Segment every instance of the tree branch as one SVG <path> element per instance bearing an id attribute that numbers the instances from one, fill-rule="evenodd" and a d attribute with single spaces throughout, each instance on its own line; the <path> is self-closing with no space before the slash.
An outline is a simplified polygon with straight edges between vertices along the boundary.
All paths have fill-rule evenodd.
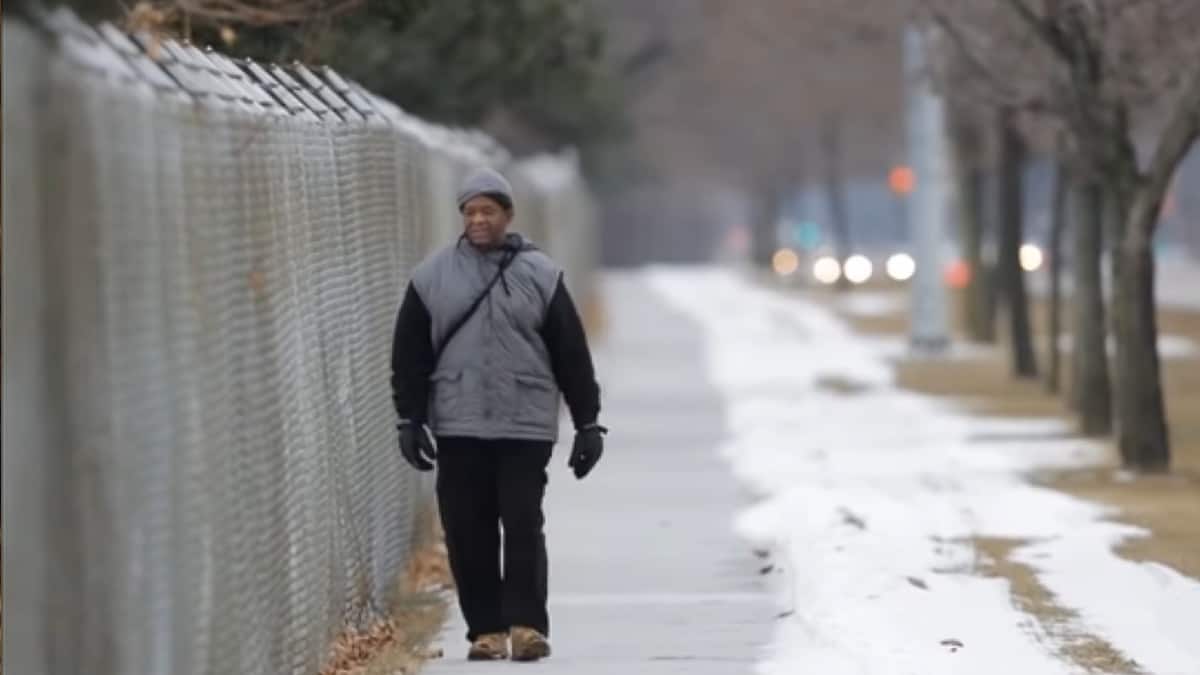
<path id="1" fill-rule="evenodd" d="M 174 0 L 174 6 L 187 13 L 215 22 L 228 22 L 257 27 L 303 23 L 319 16 L 326 17 L 339 15 L 359 8 L 366 0 Z"/>
<path id="2" fill-rule="evenodd" d="M 1011 77 L 1003 75 L 994 67 L 988 64 L 952 16 L 937 7 L 934 0 L 917 0 L 933 21 L 950 40 L 952 48 L 969 72 L 946 76 L 955 80 L 962 78 L 971 83 L 970 95 L 979 98 L 984 105 L 995 107 L 1010 107 L 1035 114 L 1044 114 L 1050 110 L 1049 104 L 1040 96 L 1024 93 L 1010 86 Z M 977 75 L 984 83 L 979 85 L 970 74 Z M 949 89 L 958 89 L 952 83 Z"/>
<path id="3" fill-rule="evenodd" d="M 1200 135 L 1200 69 L 1195 69 L 1190 82 L 1180 99 L 1176 102 L 1174 114 L 1168 123 L 1143 177 L 1142 187 L 1134 204 L 1131 222 L 1146 229 L 1147 235 L 1152 235 L 1158 224 L 1158 208 L 1176 170 Z"/>
<path id="4" fill-rule="evenodd" d="M 992 87 L 1004 97 L 1007 92 L 1007 83 L 987 66 L 970 45 L 966 37 L 946 15 L 933 6 L 929 0 L 922 0 L 922 3 L 926 8 L 933 20 L 952 41 L 957 51 L 971 69 L 987 80 Z"/>
<path id="5" fill-rule="evenodd" d="M 1014 12 L 1055 55 L 1067 62 L 1072 61 L 1072 53 L 1070 47 L 1059 32 L 1051 25 L 1046 23 L 1022 0 L 1006 0 L 1006 3 Z"/>
<path id="6" fill-rule="evenodd" d="M 650 39 L 625 60 L 620 66 L 621 74 L 627 78 L 632 78 L 653 67 L 670 55 L 671 48 L 667 41 L 659 34 Z"/>

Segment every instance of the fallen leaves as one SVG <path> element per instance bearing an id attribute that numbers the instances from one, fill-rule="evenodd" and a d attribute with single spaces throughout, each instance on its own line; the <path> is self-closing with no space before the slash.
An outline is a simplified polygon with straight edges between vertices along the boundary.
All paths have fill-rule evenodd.
<path id="1" fill-rule="evenodd" d="M 180 35 L 180 15 L 174 8 L 157 6 L 144 0 L 137 3 L 128 11 L 124 21 L 124 30 L 131 34 L 142 34 L 148 36 L 149 42 L 146 46 L 148 56 L 156 62 L 162 55 L 163 43 Z"/>
<path id="2" fill-rule="evenodd" d="M 410 675 L 417 672 L 425 661 L 441 657 L 441 652 L 429 646 L 439 633 L 445 620 L 447 605 L 442 591 L 453 586 L 446 549 L 435 521 L 426 523 L 431 535 L 410 558 L 396 586 L 389 617 L 375 620 L 364 631 L 347 627 L 333 642 L 324 667 L 318 675 Z"/>
<path id="3" fill-rule="evenodd" d="M 393 619 L 385 621 L 378 621 L 362 632 L 347 630 L 334 642 L 328 664 L 320 671 L 320 675 L 366 675 L 373 663 L 388 661 L 388 672 L 397 675 L 408 675 L 416 672 L 426 655 L 424 649 L 411 644 L 405 627 Z"/>

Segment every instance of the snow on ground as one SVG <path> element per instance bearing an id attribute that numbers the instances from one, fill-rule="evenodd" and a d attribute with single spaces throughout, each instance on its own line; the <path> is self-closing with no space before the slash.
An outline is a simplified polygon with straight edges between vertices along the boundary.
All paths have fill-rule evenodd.
<path id="1" fill-rule="evenodd" d="M 1107 521 L 1105 508 L 1026 483 L 1021 474 L 1036 468 L 1089 465 L 1101 459 L 1099 446 L 1067 437 L 1054 422 L 982 419 L 895 387 L 886 359 L 887 345 L 859 338 L 820 305 L 759 288 L 728 271 L 656 268 L 647 273 L 651 286 L 704 329 L 709 376 L 724 394 L 731 426 L 722 452 L 740 478 L 761 498 L 737 520 L 740 534 L 772 551 L 784 573 L 777 577 L 781 612 L 793 612 L 778 629 L 771 655 L 759 668 L 764 675 L 802 673 L 826 675 L 926 675 L 1053 674 L 1082 672 L 1060 657 L 1063 629 L 1047 636 L 1039 623 L 1013 606 L 1006 581 L 983 576 L 970 537 L 1005 538 L 1025 541 L 1012 558 L 1031 566 L 1061 605 L 1078 614 L 1069 629 L 1099 637 L 1155 675 L 1200 674 L 1200 642 L 1195 635 L 1200 612 L 1200 584 L 1160 565 L 1130 563 L 1112 554 L 1113 544 L 1140 531 Z M 823 385 L 830 379 L 857 384 L 851 392 Z"/>
<path id="2" fill-rule="evenodd" d="M 1156 281 L 1156 296 L 1163 305 L 1181 308 L 1200 309 L 1200 270 L 1200 261 L 1181 256 L 1159 259 Z"/>
<path id="3" fill-rule="evenodd" d="M 1200 260 L 1181 254 L 1160 254 L 1156 261 L 1155 293 L 1156 301 L 1160 308 L 1185 309 L 1200 310 L 1200 294 L 1197 290 L 1200 286 Z M 1038 272 L 1027 276 L 1031 290 L 1035 295 L 1044 296 L 1048 293 L 1048 269 L 1044 268 Z M 1063 279 L 1063 291 L 1066 297 L 1070 297 L 1073 285 L 1071 276 L 1068 272 Z M 1105 275 L 1104 284 L 1107 292 L 1111 292 L 1111 279 L 1109 275 L 1109 268 L 1105 264 L 1104 271 Z"/>
<path id="4" fill-rule="evenodd" d="M 858 290 L 851 293 L 841 294 L 833 300 L 838 310 L 848 316 L 859 317 L 886 317 L 906 310 L 910 303 L 909 290 L 864 291 Z M 1162 359 L 1185 359 L 1195 357 L 1200 351 L 1200 345 L 1186 335 L 1159 334 L 1159 352 Z M 976 358 L 989 352 L 990 346 L 967 343 L 954 343 L 947 358 Z M 886 341 L 890 356 L 907 350 L 907 343 L 903 338 L 873 337 L 866 339 Z M 1188 301 L 1180 291 L 1168 291 L 1164 306 L 1188 308 Z M 1059 345 L 1062 351 L 1069 353 L 1073 350 L 1074 342 L 1069 334 L 1060 335 Z M 1175 262 L 1166 274 L 1173 279 L 1178 278 L 1189 269 Z M 1115 338 L 1110 335 L 1107 342 L 1109 356 L 1115 355 Z M 1189 300 L 1194 306 L 1200 303 L 1200 293 L 1196 293 L 1197 297 Z M 1166 286 L 1174 290 L 1180 284 Z M 1200 285 L 1200 272 L 1196 277 Z"/>
<path id="5" fill-rule="evenodd" d="M 1160 359 L 1185 359 L 1192 358 L 1200 352 L 1200 348 L 1195 341 L 1185 335 L 1161 334 L 1158 338 L 1158 348 Z M 1060 349 L 1067 354 L 1073 351 L 1074 341 L 1070 334 L 1060 336 L 1059 343 Z M 1116 352 L 1115 336 L 1109 335 L 1106 341 L 1107 352 L 1110 357 L 1115 356 Z"/>
<path id="6" fill-rule="evenodd" d="M 908 306 L 908 300 L 905 294 L 893 291 L 858 291 L 840 296 L 837 300 L 840 309 L 848 314 L 853 316 L 870 317 L 887 316 L 903 310 Z"/>

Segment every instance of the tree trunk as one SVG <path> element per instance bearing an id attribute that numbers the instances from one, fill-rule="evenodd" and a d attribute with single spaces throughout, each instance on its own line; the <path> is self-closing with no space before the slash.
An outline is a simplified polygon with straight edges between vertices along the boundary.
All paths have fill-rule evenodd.
<path id="1" fill-rule="evenodd" d="M 1158 223 L 1163 202 L 1172 178 L 1200 135 L 1200 72 L 1193 72 L 1160 136 L 1158 144 L 1143 174 L 1136 173 L 1138 162 L 1129 133 L 1124 136 L 1128 174 L 1136 179 L 1122 182 L 1137 189 L 1117 193 L 1128 197 L 1124 235 L 1119 253 L 1121 269 L 1116 281 L 1118 380 L 1118 436 L 1120 451 L 1125 465 L 1142 470 L 1167 470 L 1171 459 L 1158 351 L 1152 238 Z"/>
<path id="2" fill-rule="evenodd" d="M 1113 284 L 1112 324 L 1116 345 L 1115 374 L 1115 405 L 1118 445 L 1124 467 L 1145 471 L 1164 471 L 1169 468 L 1170 454 L 1165 404 L 1162 392 L 1154 282 L 1153 233 L 1158 222 L 1169 179 L 1141 179 L 1131 158 L 1123 179 L 1112 180 L 1107 190 L 1113 201 L 1111 218 L 1117 239 L 1111 256 Z"/>
<path id="3" fill-rule="evenodd" d="M 1169 467 L 1170 455 L 1157 340 L 1156 308 L 1154 298 L 1154 261 L 1150 238 L 1132 223 L 1127 223 L 1125 236 L 1116 253 L 1121 259 L 1120 276 L 1115 279 L 1114 298 L 1114 330 L 1118 348 L 1116 364 L 1118 439 L 1123 465 L 1144 471 L 1163 471 Z"/>
<path id="4" fill-rule="evenodd" d="M 999 150 L 999 188 L 997 192 L 997 214 L 1000 230 L 1000 243 L 998 276 L 1010 323 L 1013 374 L 1018 377 L 1037 377 L 1036 355 L 1033 345 L 1027 289 L 1019 255 L 1023 237 L 1023 202 L 1022 171 L 1024 163 L 1024 146 L 1013 123 L 1012 110 L 1002 110 L 998 116 Z"/>
<path id="5" fill-rule="evenodd" d="M 1066 199 L 1070 182 L 1065 165 L 1061 161 L 1056 164 L 1050 218 L 1049 254 L 1050 278 L 1048 317 L 1048 367 L 1046 377 L 1046 390 L 1051 393 L 1060 392 L 1061 355 L 1060 336 L 1062 335 L 1061 314 L 1062 241 L 1066 218 Z"/>
<path id="6" fill-rule="evenodd" d="M 1110 433 L 1112 420 L 1112 400 L 1106 348 L 1106 327 L 1101 268 L 1103 249 L 1103 194 L 1097 182 L 1075 182 L 1076 193 L 1073 226 L 1075 250 L 1073 267 L 1074 277 L 1073 383 L 1071 400 L 1079 416 L 1081 432 L 1087 435 L 1100 436 Z"/>
<path id="7" fill-rule="evenodd" d="M 989 276 L 983 258 L 984 220 L 983 192 L 984 172 L 977 166 L 982 143 L 978 126 L 960 112 L 952 110 L 951 145 L 954 161 L 954 178 L 957 182 L 957 201 L 960 232 L 961 255 L 969 271 L 968 283 L 963 293 L 962 315 L 965 331 L 971 341 L 989 343 L 995 342 L 995 315 L 989 283 Z"/>
<path id="8" fill-rule="evenodd" d="M 842 167 L 842 147 L 841 142 L 842 124 L 839 116 L 834 115 L 827 118 L 823 129 L 821 146 L 823 151 L 825 183 L 828 206 L 834 236 L 836 256 L 843 263 L 852 253 L 852 243 L 846 202 L 844 173 Z M 838 288 L 845 289 L 850 285 L 844 274 L 839 277 Z"/>

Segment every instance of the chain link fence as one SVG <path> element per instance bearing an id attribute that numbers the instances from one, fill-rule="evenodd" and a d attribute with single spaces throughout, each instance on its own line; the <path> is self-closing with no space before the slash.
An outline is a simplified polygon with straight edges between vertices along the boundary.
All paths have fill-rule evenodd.
<path id="1" fill-rule="evenodd" d="M 84 25 L 60 12 L 37 27 L 4 21 L 4 355 L 3 372 L 5 662 L 12 674 L 275 674 L 316 672 L 335 633 L 387 612 L 429 497 L 430 479 L 409 470 L 397 452 L 389 385 L 391 328 L 408 272 L 427 251 L 458 236 L 453 194 L 463 173 L 484 163 L 506 170 L 520 191 L 517 227 L 561 260 L 576 294 L 590 296 L 594 249 L 594 212 L 572 157 L 514 161 L 481 134 L 427 125 L 328 71 L 237 62 L 190 46 Z"/>

